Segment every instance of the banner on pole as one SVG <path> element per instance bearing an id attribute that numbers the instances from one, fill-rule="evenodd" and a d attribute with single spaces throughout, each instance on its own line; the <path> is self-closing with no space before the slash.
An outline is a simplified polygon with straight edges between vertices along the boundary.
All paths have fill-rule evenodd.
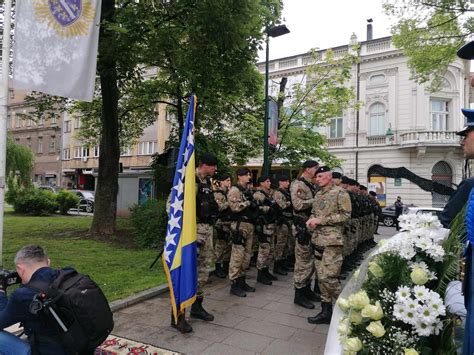
<path id="1" fill-rule="evenodd" d="M 39 91 L 44 93 L 86 101 L 92 101 L 95 85 L 100 16 L 101 0 L 24 0 L 16 2 L 15 42 L 13 52 L 13 88 L 29 91 Z"/>

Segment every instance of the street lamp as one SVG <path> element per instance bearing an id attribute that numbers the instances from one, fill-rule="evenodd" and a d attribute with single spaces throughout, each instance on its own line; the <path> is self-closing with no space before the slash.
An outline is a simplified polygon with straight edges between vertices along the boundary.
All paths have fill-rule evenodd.
<path id="1" fill-rule="evenodd" d="M 269 87 L 268 89 L 269 77 L 269 37 L 276 37 L 284 35 L 290 32 L 286 25 L 281 25 L 272 27 L 266 29 L 266 50 L 265 73 L 265 105 L 264 128 L 264 140 L 263 171 L 263 175 L 269 175 L 269 144 L 268 140 L 269 122 L 269 99 L 268 95 Z"/>

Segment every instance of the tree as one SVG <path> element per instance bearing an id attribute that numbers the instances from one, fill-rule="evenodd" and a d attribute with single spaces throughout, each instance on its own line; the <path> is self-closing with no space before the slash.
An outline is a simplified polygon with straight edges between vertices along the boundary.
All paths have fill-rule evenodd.
<path id="1" fill-rule="evenodd" d="M 425 83 L 431 81 L 431 88 L 434 92 L 440 87 L 443 76 L 449 64 L 456 59 L 456 51 L 474 32 L 474 20 L 470 14 L 474 11 L 471 7 L 471 1 L 463 0 L 445 0 L 441 1 L 431 0 L 408 0 L 400 2 L 395 0 L 389 0 L 384 5 L 386 13 L 397 18 L 399 22 L 391 28 L 393 35 L 392 40 L 396 47 L 403 48 L 405 55 L 409 58 L 408 65 L 411 71 L 413 79 L 420 83 Z"/>
<path id="2" fill-rule="evenodd" d="M 320 56 L 320 52 L 312 51 L 313 64 L 307 67 L 305 73 L 300 82 L 292 85 L 288 88 L 281 87 L 278 102 L 280 107 L 279 138 L 278 145 L 271 155 L 271 160 L 282 159 L 289 165 L 300 165 L 301 159 L 318 157 L 322 161 L 331 166 L 337 166 L 341 163 L 335 156 L 327 151 L 327 139 L 317 130 L 328 125 L 331 118 L 341 117 L 344 110 L 357 105 L 353 88 L 347 85 L 351 75 L 352 65 L 357 62 L 357 57 L 350 51 L 345 55 L 336 59 L 333 52 L 329 48 L 324 55 L 324 61 Z M 353 52 L 357 48 L 352 48 Z"/>
<path id="3" fill-rule="evenodd" d="M 11 187 L 13 182 L 18 182 L 19 185 L 23 186 L 27 186 L 31 184 L 31 172 L 33 167 L 34 155 L 30 148 L 19 144 L 16 144 L 11 137 L 7 137 L 6 158 L 6 170 L 7 184 L 9 188 Z"/>

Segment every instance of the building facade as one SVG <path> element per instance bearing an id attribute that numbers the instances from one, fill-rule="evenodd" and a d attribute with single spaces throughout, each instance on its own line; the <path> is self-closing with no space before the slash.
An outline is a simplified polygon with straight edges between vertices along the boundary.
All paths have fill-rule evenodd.
<path id="1" fill-rule="evenodd" d="M 407 59 L 400 50 L 394 47 L 390 37 L 360 42 L 358 52 L 359 62 L 352 67 L 352 76 L 348 85 L 354 88 L 357 98 L 363 104 L 359 110 L 347 110 L 339 117 L 332 118 L 329 127 L 320 130 L 327 138 L 329 151 L 344 162 L 337 170 L 377 191 L 380 199 L 388 205 L 393 203 L 397 196 L 401 196 L 405 203 L 421 206 L 443 206 L 449 197 L 424 191 L 417 185 L 406 179 L 384 177 L 374 172 L 374 166 L 380 165 L 386 168 L 405 168 L 422 178 L 431 179 L 452 187 L 462 180 L 464 162 L 459 137 L 454 133 L 464 125 L 464 118 L 459 110 L 463 107 L 469 107 L 469 64 L 462 60 L 457 60 L 450 65 L 444 76 L 442 88 L 437 93 L 430 92 L 428 85 L 418 84 L 410 79 L 410 71 L 407 65 Z M 279 79 L 287 76 L 289 85 L 305 80 L 305 68 L 311 63 L 312 57 L 308 52 L 300 55 L 269 61 L 270 80 L 274 83 L 270 86 L 272 94 L 277 94 Z M 341 56 L 352 49 L 348 46 L 333 48 L 334 56 Z M 259 72 L 265 73 L 265 63 L 258 63 Z M 357 44 L 357 38 L 353 34 L 350 43 Z M 319 52 L 322 61 L 325 50 Z"/>

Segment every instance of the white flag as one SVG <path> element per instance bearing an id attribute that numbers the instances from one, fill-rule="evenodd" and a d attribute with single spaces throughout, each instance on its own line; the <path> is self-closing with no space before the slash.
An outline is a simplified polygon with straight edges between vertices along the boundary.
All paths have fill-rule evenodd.
<path id="1" fill-rule="evenodd" d="M 13 63 L 13 88 L 29 91 L 38 91 L 53 95 L 88 101 L 92 101 L 95 86 L 97 53 L 99 32 L 101 0 L 21 0 L 16 2 L 16 19 L 14 36 Z"/>

